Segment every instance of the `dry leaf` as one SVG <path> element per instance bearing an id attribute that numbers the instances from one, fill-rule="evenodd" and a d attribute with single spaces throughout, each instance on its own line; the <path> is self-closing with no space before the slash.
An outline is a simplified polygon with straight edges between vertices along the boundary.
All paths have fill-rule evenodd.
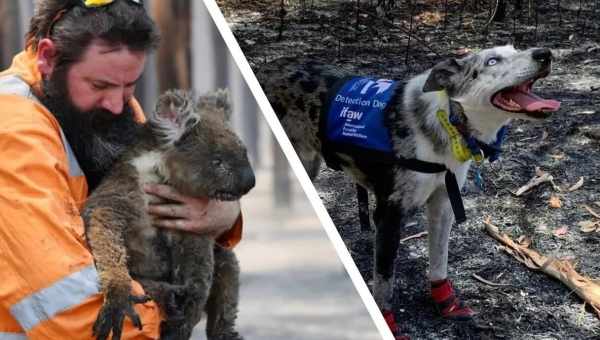
<path id="1" fill-rule="evenodd" d="M 522 235 L 517 238 L 517 242 L 522 246 L 524 247 L 528 247 L 530 246 L 532 242 L 530 238 L 525 235 Z"/>
<path id="2" fill-rule="evenodd" d="M 548 136 L 548 132 L 544 130 L 541 137 L 541 141 L 544 141 Z"/>
<path id="3" fill-rule="evenodd" d="M 442 21 L 443 19 L 441 14 L 437 12 L 425 12 L 420 14 L 415 18 L 419 21 L 425 23 L 429 25 L 434 25 Z"/>
<path id="4" fill-rule="evenodd" d="M 561 204 L 562 205 L 559 197 L 554 195 L 550 197 L 549 204 L 551 208 L 561 208 Z"/>
<path id="5" fill-rule="evenodd" d="M 598 227 L 599 222 L 596 221 L 596 222 L 588 220 L 586 220 L 578 223 L 582 232 L 586 233 L 595 232 Z"/>
<path id="6" fill-rule="evenodd" d="M 552 155 L 548 155 L 552 158 L 556 160 L 561 160 L 565 158 L 565 154 L 563 153 L 559 153 L 561 154 Z"/>
<path id="7" fill-rule="evenodd" d="M 554 230 L 553 234 L 557 237 L 561 238 L 567 234 L 568 232 L 568 227 L 566 226 L 564 226 L 560 228 Z"/>
<path id="8" fill-rule="evenodd" d="M 523 235 L 517 239 L 518 243 L 522 246 L 527 248 L 528 247 L 530 246 L 532 242 L 531 238 L 528 237 L 524 235 Z"/>
<path id="9" fill-rule="evenodd" d="M 600 218 L 600 214 L 597 213 L 588 206 L 587 205 L 583 205 L 584 208 L 592 215 L 597 218 Z"/>
<path id="10" fill-rule="evenodd" d="M 600 201 L 596 202 L 594 202 L 594 204 L 600 207 Z"/>
<path id="11" fill-rule="evenodd" d="M 570 192 L 574 191 L 578 189 L 583 185 L 584 179 L 583 177 L 579 177 L 581 178 L 572 186 L 567 190 Z"/>

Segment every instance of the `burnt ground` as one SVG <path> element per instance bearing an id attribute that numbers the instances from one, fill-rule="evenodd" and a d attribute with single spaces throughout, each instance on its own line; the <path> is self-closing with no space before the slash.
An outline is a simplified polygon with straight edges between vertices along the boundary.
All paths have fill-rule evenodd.
<path id="1" fill-rule="evenodd" d="M 339 65 L 357 73 L 405 79 L 432 66 L 436 62 L 463 48 L 482 48 L 511 42 L 520 48 L 539 46 L 552 48 L 556 57 L 552 75 L 536 84 L 536 92 L 547 98 L 555 98 L 562 102 L 561 110 L 551 118 L 539 123 L 513 121 L 500 161 L 482 166 L 485 187 L 482 192 L 472 184 L 472 174 L 463 192 L 469 221 L 453 229 L 450 244 L 450 274 L 463 297 L 478 313 L 475 322 L 466 324 L 452 323 L 438 318 L 428 298 L 426 238 L 413 239 L 402 244 L 396 263 L 396 315 L 405 333 L 415 339 L 600 339 L 600 321 L 590 309 L 582 309 L 583 302 L 561 283 L 541 273 L 529 270 L 498 248 L 498 243 L 482 231 L 482 221 L 486 215 L 504 232 L 514 237 L 526 235 L 533 239 L 532 247 L 546 255 L 571 258 L 578 263 L 578 270 L 589 277 L 600 278 L 600 232 L 583 233 L 576 223 L 594 218 L 581 206 L 589 205 L 599 212 L 600 192 L 600 22 L 600 1 L 536 1 L 519 11 L 509 6 L 505 23 L 492 23 L 484 29 L 490 12 L 485 1 L 448 1 L 447 16 L 444 1 L 382 1 L 395 6 L 383 9 L 387 19 L 375 16 L 374 1 L 360 1 L 358 13 L 355 1 L 309 1 L 285 2 L 285 16 L 280 40 L 280 1 L 221 1 L 220 5 L 252 67 L 257 71 L 266 63 L 280 57 L 307 56 Z M 371 281 L 373 233 L 360 232 L 354 187 L 341 173 L 324 168 L 314 183 L 366 281 Z M 546 182 L 518 198 L 513 192 L 533 177 L 536 165 L 551 174 L 562 193 Z M 424 219 L 420 217 L 402 230 L 403 238 L 423 231 Z M 473 274 L 510 286 L 493 287 L 474 279 Z M 559 196 L 562 204 L 561 208 L 551 208 L 548 202 L 551 195 Z M 583 186 L 572 192 L 564 191 L 583 177 Z M 556 236 L 555 229 L 568 227 L 566 235 Z M 408 34 L 411 16 L 414 20 L 409 49 Z"/>

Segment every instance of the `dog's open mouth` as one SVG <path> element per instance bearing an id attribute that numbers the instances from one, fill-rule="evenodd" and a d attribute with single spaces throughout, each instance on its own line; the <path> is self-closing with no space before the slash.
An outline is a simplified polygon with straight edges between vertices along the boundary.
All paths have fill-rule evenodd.
<path id="1" fill-rule="evenodd" d="M 560 102 L 552 99 L 543 99 L 532 92 L 532 87 L 535 81 L 546 76 L 548 72 L 545 73 L 518 85 L 506 88 L 494 94 L 491 101 L 493 105 L 505 111 L 520 113 L 523 113 L 534 118 L 547 118 L 553 112 L 557 111 L 560 107 Z"/>

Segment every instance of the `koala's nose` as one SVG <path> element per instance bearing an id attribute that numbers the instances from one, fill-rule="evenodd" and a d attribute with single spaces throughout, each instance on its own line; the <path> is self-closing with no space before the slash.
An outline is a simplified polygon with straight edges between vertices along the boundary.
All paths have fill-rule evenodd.
<path id="1" fill-rule="evenodd" d="M 539 49 L 535 49 L 532 53 L 532 58 L 537 61 L 543 64 L 547 64 L 551 62 L 552 56 L 551 50 L 546 48 L 537 48 Z"/>
<path id="2" fill-rule="evenodd" d="M 241 175 L 241 185 L 243 188 L 243 192 L 246 193 L 252 189 L 255 185 L 255 176 L 253 171 L 251 167 L 249 167 L 243 171 Z"/>

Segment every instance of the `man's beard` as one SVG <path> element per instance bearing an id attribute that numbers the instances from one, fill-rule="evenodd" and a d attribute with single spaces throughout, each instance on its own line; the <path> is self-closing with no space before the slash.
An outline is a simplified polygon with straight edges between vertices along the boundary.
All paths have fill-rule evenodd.
<path id="1" fill-rule="evenodd" d="M 50 79 L 43 81 L 43 97 L 39 99 L 45 106 L 57 119 L 64 133 L 87 180 L 90 192 L 96 188 L 116 160 L 128 146 L 132 144 L 137 138 L 140 126 L 134 119 L 133 111 L 130 106 L 126 103 L 121 114 L 116 115 L 107 110 L 99 109 L 83 112 L 76 108 L 68 95 L 66 75 L 68 67 L 55 69 Z"/>

